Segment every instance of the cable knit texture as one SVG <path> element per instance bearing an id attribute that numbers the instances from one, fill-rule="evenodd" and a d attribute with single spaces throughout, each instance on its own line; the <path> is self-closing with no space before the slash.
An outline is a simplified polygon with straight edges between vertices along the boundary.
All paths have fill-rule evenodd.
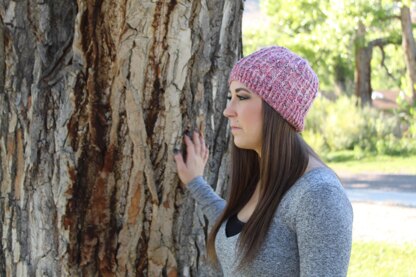
<path id="1" fill-rule="evenodd" d="M 303 131 L 304 125 L 304 119 L 317 93 L 319 84 L 318 78 L 310 66 L 307 61 L 292 52 L 286 48 L 277 46 L 274 46 L 261 49 L 238 61 L 231 71 L 228 84 L 235 80 L 241 82 L 248 88 L 258 95 L 281 115 L 286 121 L 294 127 L 297 132 Z"/>

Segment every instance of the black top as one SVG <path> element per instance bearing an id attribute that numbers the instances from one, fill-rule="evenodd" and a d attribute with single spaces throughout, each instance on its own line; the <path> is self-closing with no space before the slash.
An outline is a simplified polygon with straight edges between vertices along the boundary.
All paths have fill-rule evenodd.
<path id="1" fill-rule="evenodd" d="M 226 235 L 227 237 L 231 237 L 240 233 L 245 223 L 240 221 L 237 216 L 237 214 L 235 214 L 228 219 L 226 225 Z"/>

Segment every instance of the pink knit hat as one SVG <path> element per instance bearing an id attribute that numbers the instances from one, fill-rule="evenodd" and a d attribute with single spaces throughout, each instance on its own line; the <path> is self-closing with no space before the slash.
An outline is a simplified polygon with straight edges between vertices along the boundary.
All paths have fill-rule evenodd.
<path id="1" fill-rule="evenodd" d="M 284 47 L 273 46 L 261 49 L 238 61 L 231 71 L 228 83 L 232 81 L 236 80 L 242 83 L 248 88 L 257 94 L 267 103 L 279 113 L 286 121 L 294 127 L 297 132 L 303 131 L 304 126 L 304 119 L 318 91 L 319 82 L 315 73 L 309 65 L 308 62 Z"/>

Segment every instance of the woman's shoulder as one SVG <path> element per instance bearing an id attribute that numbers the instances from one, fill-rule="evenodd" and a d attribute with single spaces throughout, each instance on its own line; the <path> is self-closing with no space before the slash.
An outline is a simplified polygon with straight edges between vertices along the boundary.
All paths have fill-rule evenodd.
<path id="1" fill-rule="evenodd" d="M 282 200 L 280 210 L 280 214 L 288 223 L 293 229 L 296 225 L 296 218 L 302 217 L 302 214 L 311 214 L 318 218 L 320 214 L 324 218 L 334 212 L 341 213 L 348 217 L 353 214 L 351 204 L 339 179 L 335 173 L 329 168 L 324 167 L 313 169 L 307 172 L 291 187 Z"/>
<path id="2" fill-rule="evenodd" d="M 305 173 L 297 180 L 293 186 L 293 188 L 297 188 L 298 193 L 303 193 L 308 191 L 325 190 L 333 188 L 339 189 L 343 191 L 343 187 L 340 180 L 336 174 L 333 170 L 327 167 L 321 166 L 323 167 L 319 167 L 313 168 Z"/>
<path id="3" fill-rule="evenodd" d="M 287 192 L 282 200 L 282 206 L 288 209 L 298 210 L 299 206 L 311 199 L 317 202 L 321 199 L 335 202 L 339 200 L 343 201 L 347 199 L 346 193 L 338 177 L 333 170 L 327 167 L 318 167 L 310 170 L 300 177 L 295 183 Z"/>

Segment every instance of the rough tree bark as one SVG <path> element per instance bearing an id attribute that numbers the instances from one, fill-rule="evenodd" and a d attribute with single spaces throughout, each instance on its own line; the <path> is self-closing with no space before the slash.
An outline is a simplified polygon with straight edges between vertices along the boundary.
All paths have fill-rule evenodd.
<path id="1" fill-rule="evenodd" d="M 172 156 L 174 147 L 180 145 L 184 128 L 203 128 L 211 153 L 210 162 L 206 170 L 207 179 L 221 195 L 225 190 L 229 135 L 221 112 L 226 105 L 227 77 L 231 66 L 241 54 L 241 31 L 242 1 L 205 0 L 111 1 L 107 0 L 17 1 L 5 0 L 0 3 L 0 131 L 0 248 L 0 276 L 218 276 L 207 263 L 204 252 L 208 226 L 206 220 L 188 195 L 180 189 Z"/>
<path id="2" fill-rule="evenodd" d="M 366 30 L 364 25 L 360 20 L 358 27 L 355 40 L 355 94 L 360 101 L 361 106 L 370 105 L 372 101 L 371 96 L 372 89 L 371 86 L 371 67 L 372 49 L 367 45 L 365 40 Z"/>
<path id="3" fill-rule="evenodd" d="M 409 82 L 409 86 L 413 101 L 413 103 L 416 103 L 416 44 L 414 36 L 413 37 L 410 9 L 405 4 L 401 8 L 401 14 L 402 38 L 402 42 L 403 50 L 405 54 L 405 59 L 408 75 Z"/>

